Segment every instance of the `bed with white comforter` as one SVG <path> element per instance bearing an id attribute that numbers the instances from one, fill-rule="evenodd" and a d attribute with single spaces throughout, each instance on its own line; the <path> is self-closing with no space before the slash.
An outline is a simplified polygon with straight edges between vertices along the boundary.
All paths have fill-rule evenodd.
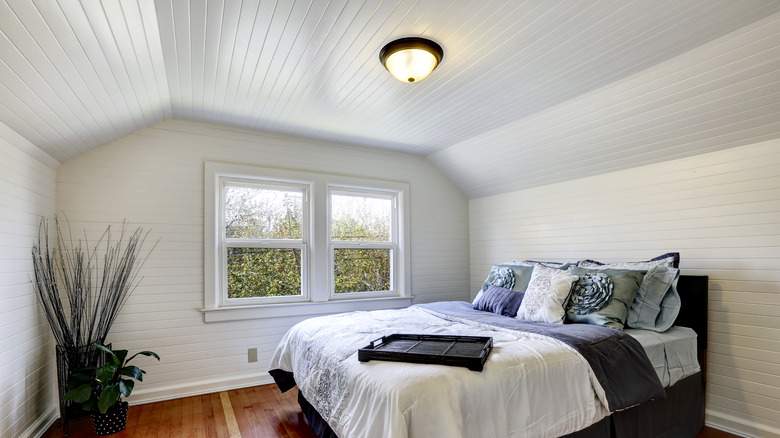
<path id="1" fill-rule="evenodd" d="M 664 398 L 663 388 L 639 344 L 631 337 L 604 327 L 578 325 L 586 331 L 582 338 L 572 325 L 529 323 L 471 309 L 470 304 L 453 302 L 416 306 L 405 309 L 350 313 L 309 319 L 296 325 L 283 337 L 271 361 L 272 376 L 291 376 L 302 394 L 340 438 L 409 437 L 557 437 L 577 431 L 597 422 L 609 414 L 654 398 Z M 359 363 L 356 351 L 374 340 L 393 333 L 491 336 L 495 345 L 481 373 L 458 367 L 377 361 Z M 601 341 L 602 332 L 614 340 Z"/>

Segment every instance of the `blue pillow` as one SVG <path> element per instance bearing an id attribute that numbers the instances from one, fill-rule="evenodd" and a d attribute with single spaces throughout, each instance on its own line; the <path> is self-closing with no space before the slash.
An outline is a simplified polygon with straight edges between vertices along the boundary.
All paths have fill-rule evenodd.
<path id="1" fill-rule="evenodd" d="M 673 325 L 679 313 L 681 305 L 681 300 L 677 290 L 677 285 L 679 278 L 679 269 L 669 268 L 659 266 L 648 270 L 634 300 L 629 310 L 626 322 L 630 327 L 661 332 L 665 331 Z"/>
<path id="2" fill-rule="evenodd" d="M 473 306 L 474 310 L 486 311 L 509 317 L 515 317 L 522 301 L 524 292 L 510 290 L 499 286 L 492 285 L 488 287 L 476 301 Z"/>

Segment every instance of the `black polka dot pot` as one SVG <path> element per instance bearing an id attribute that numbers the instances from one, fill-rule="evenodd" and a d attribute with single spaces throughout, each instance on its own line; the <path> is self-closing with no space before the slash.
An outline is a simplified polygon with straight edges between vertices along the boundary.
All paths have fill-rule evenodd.
<path id="1" fill-rule="evenodd" d="M 104 414 L 98 413 L 92 414 L 95 433 L 97 435 L 109 435 L 123 430 L 126 426 L 128 410 L 128 402 L 120 402 L 112 407 Z"/>

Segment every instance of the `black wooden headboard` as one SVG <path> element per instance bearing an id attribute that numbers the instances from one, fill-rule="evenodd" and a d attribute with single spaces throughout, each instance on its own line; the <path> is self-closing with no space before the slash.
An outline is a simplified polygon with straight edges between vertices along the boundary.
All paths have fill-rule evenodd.
<path id="1" fill-rule="evenodd" d="M 699 361 L 703 371 L 706 367 L 707 333 L 708 309 L 708 276 L 703 276 L 681 275 L 678 284 L 678 290 L 681 300 L 681 305 L 680 312 L 675 322 L 676 325 L 688 327 L 694 330 L 697 334 L 697 342 Z"/>

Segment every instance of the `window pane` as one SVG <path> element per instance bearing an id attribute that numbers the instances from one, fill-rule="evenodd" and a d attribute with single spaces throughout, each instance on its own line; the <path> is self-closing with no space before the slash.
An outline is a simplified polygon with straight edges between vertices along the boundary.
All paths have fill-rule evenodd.
<path id="1" fill-rule="evenodd" d="M 391 286 L 390 281 L 390 249 L 354 249 L 336 248 L 334 252 L 334 265 L 335 293 L 374 291 L 381 291 L 390 290 Z"/>
<path id="2" fill-rule="evenodd" d="M 282 239 L 302 239 L 302 232 L 303 192 L 298 190 L 252 187 L 247 187 L 236 185 L 226 185 L 224 190 L 226 238 Z"/>
<path id="3" fill-rule="evenodd" d="M 391 215 L 392 199 L 353 195 L 331 194 L 331 232 L 332 240 L 351 241 L 381 241 L 386 242 L 390 241 L 392 224 Z"/>
<path id="4" fill-rule="evenodd" d="M 294 248 L 244 248 L 228 247 L 227 255 L 228 298 L 247 298 L 301 295 L 301 250 Z"/>

